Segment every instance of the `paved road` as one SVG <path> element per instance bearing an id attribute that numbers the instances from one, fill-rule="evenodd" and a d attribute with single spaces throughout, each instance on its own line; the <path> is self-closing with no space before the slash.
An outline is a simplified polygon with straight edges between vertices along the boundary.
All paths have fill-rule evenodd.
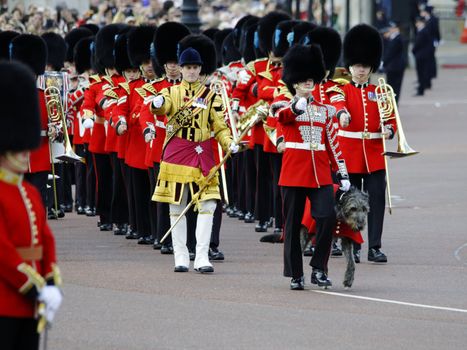
<path id="1" fill-rule="evenodd" d="M 366 257 L 357 268 L 355 286 L 348 292 L 341 285 L 345 261 L 341 258 L 330 259 L 330 276 L 335 283 L 331 294 L 310 286 L 308 268 L 306 291 L 294 293 L 288 289 L 289 280 L 281 276 L 282 266 L 282 245 L 262 244 L 252 226 L 229 218 L 224 220 L 222 230 L 222 247 L 227 257 L 225 262 L 215 264 L 216 273 L 208 276 L 194 273 L 174 274 L 172 256 L 163 256 L 151 249 L 96 230 L 95 219 L 68 215 L 63 221 L 51 223 L 57 238 L 58 253 L 65 283 L 65 302 L 49 335 L 49 349 L 135 350 L 140 349 L 346 349 L 467 349 L 467 176 L 467 112 L 467 70 L 443 70 L 433 89 L 423 98 L 411 98 L 413 73 L 409 72 L 406 78 L 400 111 L 409 144 L 422 153 L 413 157 L 390 161 L 391 181 L 395 207 L 392 216 L 387 215 L 383 240 L 389 263 L 377 266 L 366 262 Z"/>

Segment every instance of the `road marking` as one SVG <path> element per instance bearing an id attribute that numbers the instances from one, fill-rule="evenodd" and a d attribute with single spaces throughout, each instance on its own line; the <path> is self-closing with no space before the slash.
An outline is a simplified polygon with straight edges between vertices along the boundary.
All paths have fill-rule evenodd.
<path id="1" fill-rule="evenodd" d="M 439 310 L 457 312 L 463 313 L 467 313 L 467 309 L 462 309 L 446 307 L 436 306 L 423 304 L 419 304 L 399 301 L 386 299 L 375 298 L 363 296 L 345 294 L 341 293 L 324 291 L 316 290 L 311 291 L 318 293 L 350 298 L 366 300 L 378 302 L 394 304 L 423 308 Z"/>
<path id="2" fill-rule="evenodd" d="M 461 250 L 467 247 L 467 243 L 466 243 L 462 245 L 458 248 L 456 250 L 454 253 L 455 258 L 460 262 L 465 265 L 467 265 L 467 262 L 463 261 L 459 254 Z"/>

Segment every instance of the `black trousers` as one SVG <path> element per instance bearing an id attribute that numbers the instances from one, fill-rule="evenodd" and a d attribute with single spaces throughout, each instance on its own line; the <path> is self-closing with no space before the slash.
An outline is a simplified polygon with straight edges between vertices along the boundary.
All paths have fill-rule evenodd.
<path id="1" fill-rule="evenodd" d="M 43 172 L 27 173 L 25 174 L 24 178 L 30 183 L 34 186 L 36 187 L 40 194 L 43 202 L 44 207 L 47 208 L 48 202 L 47 179 L 48 181 L 48 171 L 41 171 Z"/>
<path id="2" fill-rule="evenodd" d="M 130 167 L 129 166 L 131 179 L 133 194 L 132 192 L 133 198 L 132 199 L 134 204 L 135 212 L 135 218 L 136 222 L 137 230 L 140 236 L 151 236 L 151 227 L 149 217 L 150 213 L 149 204 L 150 198 L 152 194 L 150 192 L 150 187 L 149 178 L 147 174 L 147 170 Z"/>
<path id="3" fill-rule="evenodd" d="M 386 178 L 385 169 L 368 174 L 349 174 L 351 184 L 361 190 L 368 192 L 369 198 L 370 210 L 368 214 L 368 248 L 381 248 L 381 241 L 385 210 L 386 192 Z M 360 245 L 356 245 L 356 249 L 360 249 Z"/>
<path id="4" fill-rule="evenodd" d="M 87 164 L 82 162 L 77 162 L 74 164 L 75 180 L 75 203 L 76 207 L 80 206 L 84 208 L 86 205 L 86 168 Z M 86 159 L 85 153 L 86 153 L 84 145 L 79 144 L 75 146 L 75 153 L 84 159 Z"/>
<path id="5" fill-rule="evenodd" d="M 123 176 L 124 182 L 126 189 L 127 200 L 128 210 L 128 222 L 130 226 L 133 231 L 137 231 L 137 226 L 135 212 L 134 201 L 132 200 L 133 194 L 132 178 L 129 166 L 125 164 L 122 158 L 119 163 L 121 168 L 121 172 Z"/>
<path id="6" fill-rule="evenodd" d="M 100 218 L 100 224 L 112 224 L 111 212 L 112 190 L 112 169 L 110 160 L 110 156 L 107 154 L 94 154 L 93 153 L 96 171 L 97 202 L 96 211 Z"/>
<path id="7" fill-rule="evenodd" d="M 282 229 L 283 225 L 282 197 L 280 188 L 278 184 L 282 165 L 282 154 L 276 153 L 270 153 L 269 156 L 271 168 L 272 176 L 272 192 L 273 212 L 275 220 L 275 228 L 279 228 Z"/>
<path id="8" fill-rule="evenodd" d="M 65 176 L 64 171 L 64 163 L 53 163 L 53 172 L 56 177 L 54 182 L 54 179 L 48 180 L 48 185 L 50 186 L 48 189 L 48 203 L 47 208 L 51 209 L 55 207 L 55 197 L 57 201 L 57 208 L 59 209 L 61 205 L 65 205 L 64 198 L 64 180 Z"/>
<path id="9" fill-rule="evenodd" d="M 72 190 L 72 186 L 74 178 L 74 164 L 70 163 L 64 163 L 63 166 L 64 167 L 63 172 L 63 203 L 66 205 L 72 205 L 73 203 Z"/>
<path id="10" fill-rule="evenodd" d="M 318 188 L 288 187 L 282 187 L 284 215 L 285 219 L 284 262 L 284 269 L 283 274 L 287 277 L 298 278 L 303 276 L 303 269 L 302 254 L 300 242 L 300 234 L 301 222 L 307 196 L 312 204 L 312 216 L 316 221 L 316 247 L 310 265 L 314 268 L 327 271 L 327 263 L 330 251 L 332 239 L 332 233 L 335 223 L 334 194 L 332 184 Z"/>
<path id="11" fill-rule="evenodd" d="M 37 332 L 37 320 L 30 318 L 20 318 L 6 317 L 0 316 L 0 342 L 2 350 L 39 350 L 39 335 Z"/>
<path id="12" fill-rule="evenodd" d="M 160 241 L 165 234 L 171 227 L 170 219 L 169 204 L 160 202 L 153 202 L 156 206 L 157 216 L 156 220 L 157 224 L 157 240 Z M 160 163 L 154 163 L 154 178 L 157 180 L 160 168 Z M 172 239 L 170 234 L 166 239 L 163 244 L 172 244 Z M 151 197 L 154 192 L 152 190 Z"/>
<path id="13" fill-rule="evenodd" d="M 388 71 L 387 74 L 387 84 L 388 84 L 393 88 L 395 95 L 396 102 L 398 102 L 399 101 L 402 83 L 403 80 L 404 70 L 400 70 L 398 71 Z"/>
<path id="14" fill-rule="evenodd" d="M 425 89 L 429 88 L 431 84 L 430 71 L 430 62 L 429 60 L 421 59 L 417 59 L 416 62 L 416 69 L 418 81 L 418 91 L 416 91 L 420 94 L 423 94 Z"/>
<path id="15" fill-rule="evenodd" d="M 112 222 L 116 224 L 128 224 L 128 200 L 126 191 L 126 187 L 122 171 L 122 166 L 120 163 L 124 161 L 117 157 L 117 153 L 111 153 L 110 158 L 112 166 L 112 191 L 111 210 L 111 214 Z"/>
<path id="16" fill-rule="evenodd" d="M 92 154 L 88 148 L 88 144 L 85 144 L 84 147 L 85 151 L 86 173 L 86 205 L 91 208 L 95 208 L 96 204 L 96 176 L 94 160 Z"/>
<path id="17" fill-rule="evenodd" d="M 271 215 L 270 208 L 271 194 L 271 174 L 269 162 L 269 153 L 265 153 L 262 145 L 254 145 L 255 156 L 256 172 L 256 179 L 255 216 L 257 220 L 261 223 L 265 223 L 270 219 Z"/>
<path id="18" fill-rule="evenodd" d="M 221 201 L 217 201 L 217 205 L 213 215 L 213 222 L 211 235 L 210 246 L 212 248 L 218 248 L 220 239 L 220 232 L 222 221 L 222 203 Z"/>
<path id="19" fill-rule="evenodd" d="M 247 212 L 254 213 L 255 211 L 255 205 L 256 183 L 256 174 L 255 157 L 254 150 L 249 149 L 244 152 L 243 157 L 243 164 L 245 185 L 244 189 L 245 195 L 245 209 Z"/>

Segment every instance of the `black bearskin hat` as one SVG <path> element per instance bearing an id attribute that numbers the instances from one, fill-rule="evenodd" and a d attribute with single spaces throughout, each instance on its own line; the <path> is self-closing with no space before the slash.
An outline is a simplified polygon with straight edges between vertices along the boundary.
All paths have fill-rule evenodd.
<path id="1" fill-rule="evenodd" d="M 99 28 L 100 29 L 98 25 L 91 23 L 87 23 L 79 26 L 79 28 L 84 28 L 88 29 L 95 35 L 99 32 Z"/>
<path id="2" fill-rule="evenodd" d="M 242 30 L 242 34 L 240 44 L 240 51 L 245 62 L 248 63 L 255 60 L 256 58 L 255 48 L 255 44 L 254 40 L 258 22 L 260 18 L 254 17 L 244 23 Z"/>
<path id="3" fill-rule="evenodd" d="M 115 67 L 120 75 L 124 71 L 128 69 L 136 68 L 139 66 L 133 66 L 130 61 L 129 55 L 128 44 L 128 39 L 130 32 L 136 28 L 129 29 L 131 30 L 125 32 L 118 35 L 115 41 L 114 49 L 115 63 Z"/>
<path id="4" fill-rule="evenodd" d="M 114 53 L 113 55 L 114 49 L 115 41 L 118 34 L 122 32 L 127 26 L 123 24 L 110 24 L 100 29 L 96 36 L 95 43 L 96 64 L 104 68 L 114 68 L 115 66 Z"/>
<path id="5" fill-rule="evenodd" d="M 14 31 L 2 31 L 4 32 L 0 32 L 0 60 L 9 60 L 10 58 L 10 44 L 13 39 L 17 36 L 19 35 L 19 33 Z"/>
<path id="6" fill-rule="evenodd" d="M 283 21 L 278 24 L 275 29 L 273 38 L 272 47 L 272 51 L 275 57 L 283 57 L 287 51 L 292 45 L 293 41 L 293 27 L 299 23 L 298 21 L 294 20 L 286 20 L 288 21 Z"/>
<path id="7" fill-rule="evenodd" d="M 214 41 L 215 36 L 220 30 L 217 28 L 208 28 L 202 32 L 202 34 L 208 37 L 212 40 Z"/>
<path id="8" fill-rule="evenodd" d="M 74 49 L 74 56 L 73 58 L 75 63 L 76 73 L 81 74 L 88 70 L 92 69 L 92 61 L 94 41 L 94 37 L 90 37 L 84 38 L 77 42 Z"/>
<path id="9" fill-rule="evenodd" d="M 26 66 L 17 62 L 0 62 L 0 104 L 2 107 L 2 112 L 0 115 L 0 153 L 8 151 L 18 151 L 31 150 L 38 147 L 41 139 L 40 132 L 41 128 L 40 117 L 39 101 L 35 78 L 32 71 Z"/>
<path id="10" fill-rule="evenodd" d="M 93 32 L 86 28 L 81 27 L 73 29 L 65 36 L 65 40 L 67 44 L 67 48 L 65 60 L 67 62 L 73 62 L 74 50 L 74 48 L 78 41 L 79 41 L 84 38 L 91 36 L 93 36 Z"/>
<path id="11" fill-rule="evenodd" d="M 141 26 L 136 28 L 135 28 L 128 33 L 128 53 L 131 64 L 135 67 L 138 67 L 145 62 L 150 61 L 150 48 L 154 34 L 157 28 L 153 26 Z"/>
<path id="12" fill-rule="evenodd" d="M 21 62 L 29 66 L 36 75 L 42 75 L 45 70 L 47 59 L 47 44 L 40 36 L 29 34 L 21 34 L 13 39 L 10 44 L 10 58 Z"/>
<path id="13" fill-rule="evenodd" d="M 290 16 L 284 12 L 273 11 L 267 14 L 259 20 L 257 32 L 258 30 L 259 47 L 263 53 L 269 54 L 272 50 L 272 46 L 274 35 L 275 29 L 278 24 L 283 21 L 290 20 Z"/>
<path id="14" fill-rule="evenodd" d="M 163 67 L 168 62 L 178 62 L 178 42 L 185 37 L 190 34 L 190 30 L 184 24 L 176 22 L 167 22 L 160 25 L 157 29 L 154 36 L 152 49 L 153 47 L 154 51 L 151 55 L 156 59 L 158 66 Z"/>
<path id="15" fill-rule="evenodd" d="M 235 25 L 234 30 L 234 35 L 233 33 L 234 39 L 234 44 L 240 51 L 241 40 L 241 36 L 242 36 L 245 25 L 248 21 L 255 18 L 259 20 L 259 18 L 248 14 L 239 19 Z"/>
<path id="16" fill-rule="evenodd" d="M 241 60 L 242 56 L 237 48 L 234 43 L 234 32 L 231 32 L 224 40 L 222 46 L 221 54 L 222 56 L 222 60 L 224 65 L 227 65 L 233 62 Z"/>
<path id="17" fill-rule="evenodd" d="M 349 31 L 345 36 L 343 45 L 344 51 L 344 62 L 347 69 L 352 65 L 357 64 L 361 64 L 370 66 L 373 72 L 377 70 L 380 64 L 381 60 L 383 46 L 381 37 L 378 31 L 372 26 L 365 24 L 359 24 L 350 29 Z"/>
<path id="18" fill-rule="evenodd" d="M 190 34 L 181 40 L 178 45 L 179 45 L 178 50 L 179 54 L 185 50 L 186 48 L 191 47 L 197 51 L 200 55 L 203 63 L 201 71 L 201 75 L 207 75 L 211 74 L 216 70 L 217 66 L 217 59 L 215 45 L 213 41 L 206 36 L 201 34 L 200 35 Z"/>
<path id="19" fill-rule="evenodd" d="M 305 21 L 301 21 L 296 25 L 294 26 L 292 32 L 294 33 L 292 34 L 293 38 L 292 39 L 293 43 L 292 45 L 299 43 L 304 36 L 306 34 L 317 27 L 317 25 L 313 23 Z"/>
<path id="20" fill-rule="evenodd" d="M 324 27 L 319 27 L 306 34 L 306 35 L 303 39 L 302 43 L 306 45 L 313 44 L 319 45 L 323 54 L 324 61 L 326 66 L 326 70 L 330 70 L 330 76 L 332 76 L 335 68 L 339 59 L 341 54 L 342 44 L 341 38 L 338 32 L 332 28 Z"/>
<path id="21" fill-rule="evenodd" d="M 43 33 L 42 37 L 47 45 L 47 53 L 48 51 L 47 60 L 47 65 L 50 65 L 53 71 L 60 71 L 64 66 L 65 58 L 67 50 L 67 45 L 65 39 L 60 35 L 53 32 Z"/>
<path id="22" fill-rule="evenodd" d="M 220 30 L 214 35 L 214 39 L 213 39 L 215 44 L 217 57 L 217 66 L 220 67 L 223 65 L 222 59 L 222 55 L 223 43 L 225 39 L 233 30 L 234 29 L 228 28 L 226 29 Z"/>
<path id="23" fill-rule="evenodd" d="M 282 79 L 292 94 L 295 94 L 294 84 L 311 79 L 316 83 L 321 82 L 325 76 L 325 68 L 321 49 L 316 45 L 307 46 L 298 44 L 291 48 L 283 58 L 283 66 Z"/>

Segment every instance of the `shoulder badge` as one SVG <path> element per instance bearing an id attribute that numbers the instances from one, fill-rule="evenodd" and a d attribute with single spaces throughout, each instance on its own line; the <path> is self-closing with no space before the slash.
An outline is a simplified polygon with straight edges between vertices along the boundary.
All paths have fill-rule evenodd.
<path id="1" fill-rule="evenodd" d="M 118 95 L 114 89 L 112 88 L 113 89 L 108 89 L 104 91 L 104 95 L 107 97 L 108 97 L 118 100 Z"/>
<path id="2" fill-rule="evenodd" d="M 130 94 L 130 90 L 129 85 L 127 82 L 123 82 L 119 83 L 119 86 L 123 88 L 126 92 L 128 94 Z"/>
<path id="3" fill-rule="evenodd" d="M 326 93 L 329 93 L 334 92 L 339 94 L 345 96 L 345 94 L 344 90 L 340 87 L 336 85 L 331 87 L 326 90 Z"/>
<path id="4" fill-rule="evenodd" d="M 89 80 L 91 84 L 96 83 L 102 82 L 101 81 L 101 79 L 99 75 L 97 74 L 93 75 L 92 74 L 89 78 Z"/>
<path id="5" fill-rule="evenodd" d="M 152 95 L 156 95 L 157 93 L 156 89 L 154 87 L 151 83 L 147 83 L 143 85 L 142 88 L 146 91 L 152 94 Z"/>
<path id="6" fill-rule="evenodd" d="M 146 95 L 146 90 L 142 87 L 138 87 L 140 88 L 135 88 L 135 90 L 143 99 L 145 98 L 147 94 Z"/>

